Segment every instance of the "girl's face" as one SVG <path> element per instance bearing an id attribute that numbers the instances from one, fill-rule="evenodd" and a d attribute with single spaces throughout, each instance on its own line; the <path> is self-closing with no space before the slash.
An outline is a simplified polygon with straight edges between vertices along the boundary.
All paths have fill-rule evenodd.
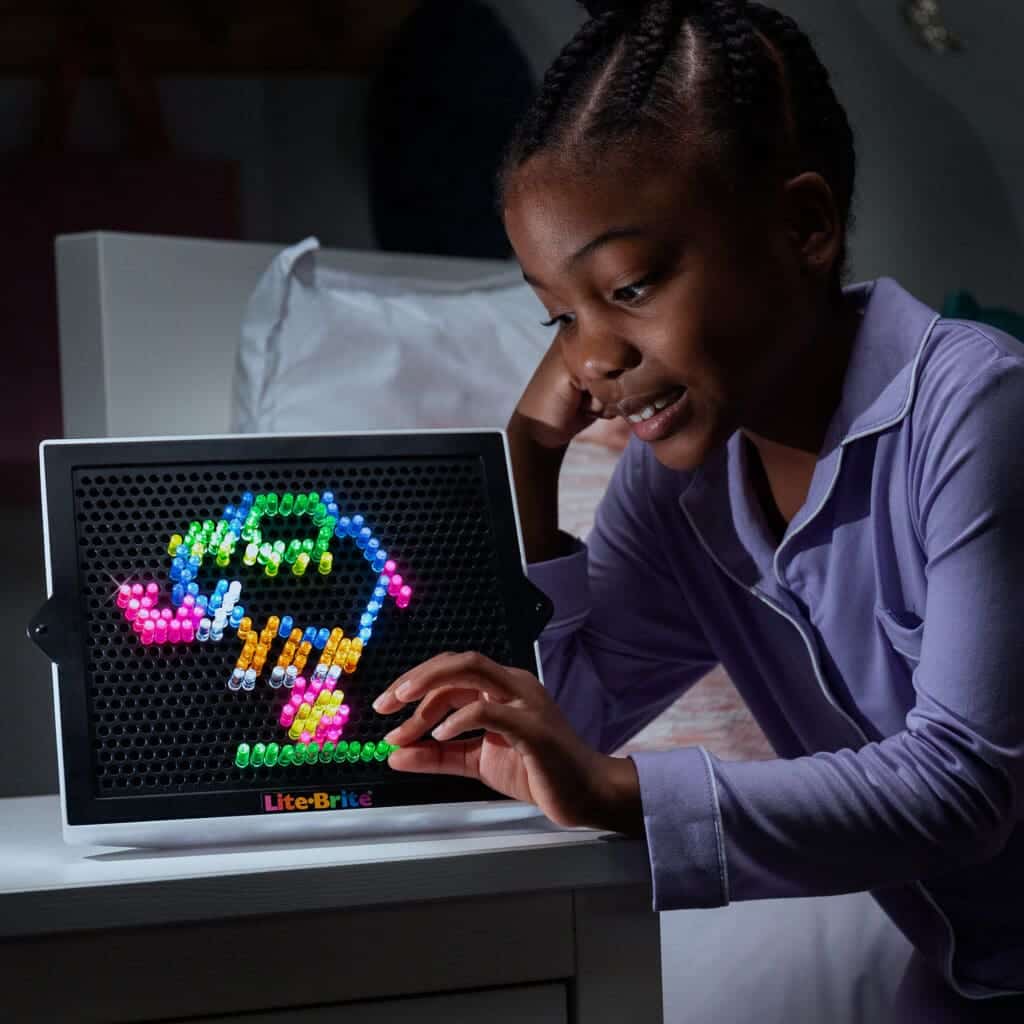
<path id="1" fill-rule="evenodd" d="M 508 236 L 527 280 L 558 324 L 557 341 L 575 383 L 593 396 L 593 407 L 606 416 L 635 416 L 662 405 L 661 413 L 631 427 L 669 469 L 693 469 L 742 425 L 765 436 L 785 435 L 798 398 L 794 391 L 799 364 L 815 331 L 815 312 L 797 232 L 786 222 L 780 198 L 729 199 L 711 194 L 692 169 L 655 170 L 611 164 L 585 180 L 572 177 L 550 155 L 538 154 L 514 174 L 506 191 L 504 218 Z"/>

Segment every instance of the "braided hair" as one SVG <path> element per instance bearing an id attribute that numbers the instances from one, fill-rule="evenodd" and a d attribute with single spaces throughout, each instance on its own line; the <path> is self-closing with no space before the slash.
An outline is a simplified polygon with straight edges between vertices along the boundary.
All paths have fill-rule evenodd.
<path id="1" fill-rule="evenodd" d="M 773 175 L 817 171 L 829 183 L 845 229 L 834 284 L 847 274 L 847 235 L 852 226 L 855 156 L 852 132 L 845 112 L 809 39 L 791 18 L 760 3 L 743 0 L 589 0 L 583 4 L 590 16 L 546 71 L 540 92 L 507 147 L 498 178 L 498 201 L 501 208 L 511 174 L 539 152 L 554 152 L 581 169 L 597 164 L 610 142 L 643 144 L 647 140 L 701 139 L 725 183 L 736 189 Z"/>

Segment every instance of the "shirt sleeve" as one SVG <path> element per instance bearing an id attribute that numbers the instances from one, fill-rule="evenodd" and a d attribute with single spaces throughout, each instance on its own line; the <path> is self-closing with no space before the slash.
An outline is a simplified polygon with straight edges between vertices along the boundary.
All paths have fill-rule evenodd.
<path id="1" fill-rule="evenodd" d="M 920 661 L 913 675 L 915 699 L 901 732 L 859 748 L 763 762 L 725 762 L 706 754 L 712 777 L 703 809 L 693 800 L 661 805 L 656 830 L 664 858 L 652 842 L 656 911 L 706 905 L 701 879 L 685 864 L 671 863 L 672 835 L 703 827 L 706 834 L 717 810 L 722 828 L 727 897 L 734 900 L 834 894 L 930 878 L 996 856 L 1021 816 L 1024 787 L 1024 695 L 1019 674 L 1024 663 L 1024 630 L 1020 622 L 1024 551 L 1024 366 L 1010 357 L 995 361 L 919 424 L 911 470 L 914 517 L 925 558 L 927 592 Z M 643 753 L 647 774 L 677 779 L 693 768 L 691 750 Z"/>
<path id="2" fill-rule="evenodd" d="M 576 538 L 567 556 L 528 565 L 528 576 L 552 599 L 556 611 L 539 640 L 544 685 L 581 738 L 595 749 L 610 754 L 641 730 L 719 662 L 690 608 L 689 597 L 667 558 L 658 549 L 661 536 L 647 480 L 646 451 L 634 440 L 620 458 L 606 492 L 596 511 L 594 526 L 585 543 Z M 711 780 L 704 750 L 696 747 L 681 751 L 669 777 L 657 772 L 640 781 L 647 828 L 658 808 L 688 802 L 702 821 L 686 836 L 673 835 L 665 852 L 681 875 L 691 863 L 694 888 L 704 892 L 705 906 L 722 903 L 720 833 L 716 830 L 714 805 L 709 803 Z M 638 754 L 629 755 L 639 767 Z"/>

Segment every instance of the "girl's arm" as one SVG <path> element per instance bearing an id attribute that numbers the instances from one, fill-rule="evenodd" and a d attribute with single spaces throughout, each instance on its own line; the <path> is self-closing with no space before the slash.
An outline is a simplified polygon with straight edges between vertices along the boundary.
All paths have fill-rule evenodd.
<path id="1" fill-rule="evenodd" d="M 585 544 L 557 530 L 557 474 L 543 449 L 535 462 L 523 458 L 526 447 L 516 447 L 510 436 L 513 458 L 521 457 L 515 469 L 530 579 L 552 598 L 556 610 L 539 643 L 545 687 L 578 733 L 591 747 L 603 753 L 614 752 L 719 663 L 690 609 L 689 600 L 650 543 L 656 532 L 647 475 L 645 446 L 634 440 L 619 459 Z"/>

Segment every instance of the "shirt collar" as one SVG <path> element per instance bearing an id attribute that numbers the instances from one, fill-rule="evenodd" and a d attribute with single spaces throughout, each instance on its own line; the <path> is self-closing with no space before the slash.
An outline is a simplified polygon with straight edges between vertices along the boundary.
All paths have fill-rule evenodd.
<path id="1" fill-rule="evenodd" d="M 846 443 L 887 428 L 901 421 L 910 408 L 918 359 L 939 315 L 910 294 L 891 278 L 881 277 L 875 280 L 849 286 L 843 291 L 858 300 L 863 313 L 863 319 L 853 343 L 839 403 L 827 430 L 823 453 L 836 443 Z"/>

